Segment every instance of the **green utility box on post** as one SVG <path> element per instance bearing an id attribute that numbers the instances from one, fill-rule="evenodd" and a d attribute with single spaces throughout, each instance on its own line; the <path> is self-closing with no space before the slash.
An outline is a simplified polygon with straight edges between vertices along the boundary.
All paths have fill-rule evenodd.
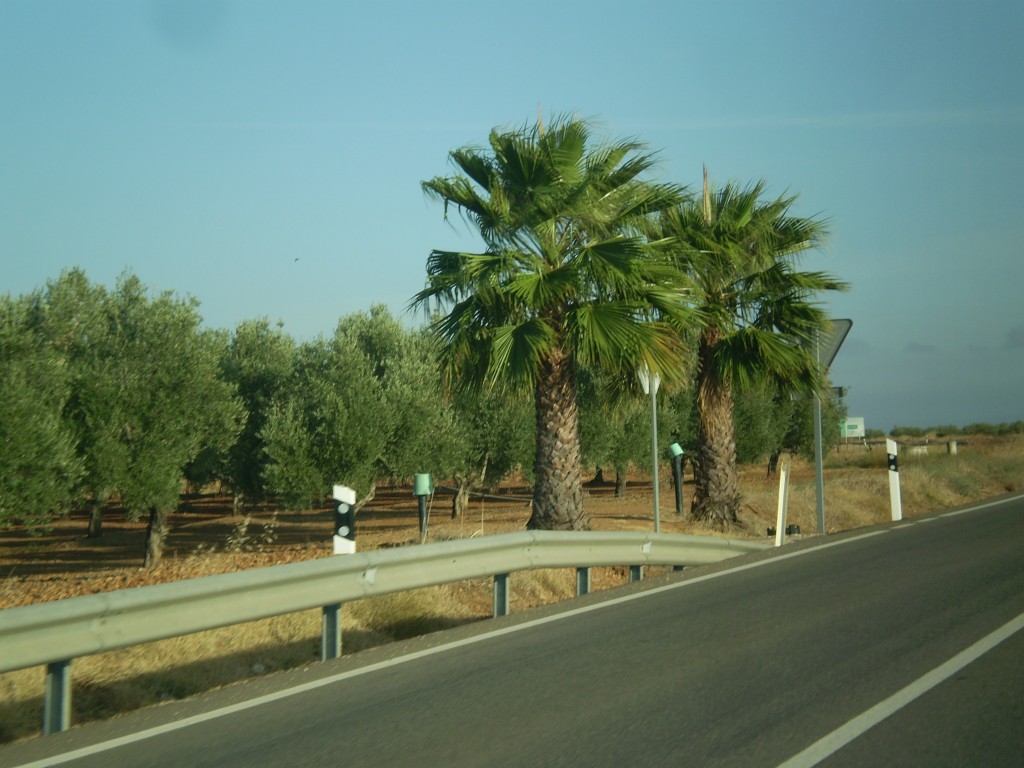
<path id="1" fill-rule="evenodd" d="M 433 493 L 433 487 L 430 473 L 418 473 L 414 475 L 413 490 L 413 495 L 417 497 L 418 503 L 419 519 L 421 539 L 425 539 L 427 533 L 428 521 L 428 509 L 427 500 Z"/>
<path id="2" fill-rule="evenodd" d="M 683 512 L 682 473 L 682 466 L 684 451 L 682 447 L 677 443 L 673 443 L 669 446 L 672 457 L 673 476 L 675 491 L 676 512 L 677 516 L 682 516 Z"/>

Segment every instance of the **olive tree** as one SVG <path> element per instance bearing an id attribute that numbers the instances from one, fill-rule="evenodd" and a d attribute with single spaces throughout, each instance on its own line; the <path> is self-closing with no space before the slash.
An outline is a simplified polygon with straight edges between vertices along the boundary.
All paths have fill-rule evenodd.
<path id="1" fill-rule="evenodd" d="M 33 331 L 26 322 L 33 299 L 0 297 L 0 528 L 19 522 L 34 532 L 45 529 L 55 514 L 67 508 L 82 472 L 82 463 L 75 450 L 74 437 L 63 417 L 63 411 L 72 395 L 70 378 L 59 350 L 48 340 Z"/>
<path id="2" fill-rule="evenodd" d="M 374 489 L 381 458 L 384 452 L 386 431 L 379 428 L 387 418 L 381 387 L 369 358 L 358 348 L 319 339 L 299 345 L 295 355 L 292 374 L 283 394 L 271 407 L 265 424 L 259 434 L 265 446 L 267 461 L 264 474 L 269 490 L 281 494 L 287 507 L 300 509 L 318 505 L 325 497 L 333 483 L 342 483 L 355 489 L 359 497 L 364 499 Z"/>
<path id="3" fill-rule="evenodd" d="M 460 517 L 468 504 L 471 491 L 478 486 L 492 487 L 513 472 L 521 472 L 528 484 L 532 484 L 532 465 L 534 438 L 533 405 L 526 396 L 503 395 L 487 390 L 457 390 L 451 394 L 455 415 L 460 459 L 453 477 L 456 487 L 452 505 L 452 517 Z"/>
<path id="4" fill-rule="evenodd" d="M 268 460 L 263 432 L 275 404 L 283 397 L 292 375 L 296 346 L 294 340 L 280 329 L 272 327 L 266 319 L 245 321 L 237 326 L 228 344 L 222 364 L 224 379 L 234 386 L 244 409 L 244 423 L 234 443 L 216 458 L 214 473 L 233 490 L 233 506 L 236 511 L 247 501 L 260 501 L 269 494 L 266 479 Z"/>
<path id="5" fill-rule="evenodd" d="M 127 445 L 123 437 L 123 426 L 126 420 L 126 379 L 114 374 L 112 337 L 117 333 L 117 325 L 112 321 L 110 296 L 104 286 L 91 283 L 81 269 L 71 269 L 50 281 L 33 299 L 29 320 L 36 333 L 48 340 L 61 356 L 72 393 L 64 408 L 64 417 L 71 432 L 82 470 L 78 495 L 89 502 L 88 537 L 101 536 L 103 515 L 110 497 L 120 490 L 128 465 Z"/>
<path id="6" fill-rule="evenodd" d="M 145 559 L 147 568 L 156 565 L 161 558 L 170 513 L 177 507 L 185 468 L 209 444 L 231 444 L 238 432 L 243 411 L 230 385 L 221 378 L 220 363 L 226 343 L 225 334 L 202 329 L 196 303 L 164 293 L 152 298 L 136 276 L 122 276 L 111 296 L 106 316 L 110 328 L 106 374 L 120 389 L 121 395 L 117 413 L 117 436 L 127 461 L 119 484 L 122 500 L 131 519 L 148 513 Z"/>
<path id="7" fill-rule="evenodd" d="M 91 501 L 89 536 L 100 536 L 104 508 L 111 497 L 119 496 L 130 518 L 149 515 L 144 563 L 149 567 L 159 562 L 170 513 L 177 507 L 185 469 L 205 448 L 232 443 L 241 420 L 241 408 L 219 369 L 227 339 L 224 334 L 202 329 L 197 303 L 165 293 L 152 297 L 137 277 L 126 272 L 112 290 L 90 283 L 83 270 L 68 270 L 33 297 L 26 313 L 26 323 L 56 354 L 61 374 L 53 380 L 66 382 L 69 392 L 61 412 L 81 469 L 76 495 Z"/>
<path id="8" fill-rule="evenodd" d="M 377 469 L 377 479 L 400 480 L 416 473 L 428 472 L 435 476 L 448 477 L 456 471 L 460 463 L 458 446 L 461 440 L 451 402 L 444 395 L 436 366 L 436 340 L 424 331 L 404 328 L 383 305 L 375 305 L 366 313 L 353 313 L 339 322 L 334 341 L 336 347 L 358 349 L 370 362 L 385 406 L 383 416 L 377 427 L 384 437 L 384 446 Z"/>
<path id="9" fill-rule="evenodd" d="M 595 468 L 595 480 L 603 481 L 603 468 L 610 465 L 615 473 L 615 496 L 622 496 L 625 490 L 627 473 L 630 467 L 649 467 L 651 460 L 651 410 L 649 398 L 617 389 L 608 377 L 591 370 L 583 369 L 580 373 L 580 439 L 583 455 L 587 464 Z"/>

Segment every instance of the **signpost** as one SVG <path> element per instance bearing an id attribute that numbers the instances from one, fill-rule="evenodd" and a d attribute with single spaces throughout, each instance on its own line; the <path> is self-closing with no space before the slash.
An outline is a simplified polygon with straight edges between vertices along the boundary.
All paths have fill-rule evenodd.
<path id="1" fill-rule="evenodd" d="M 852 326 L 852 320 L 846 319 L 830 320 L 830 327 L 826 332 L 817 334 L 814 342 L 816 359 L 826 372 L 833 361 Z M 825 535 L 824 491 L 821 410 L 820 395 L 816 392 L 814 398 L 814 415 L 817 506 L 818 530 L 821 535 Z"/>
<path id="2" fill-rule="evenodd" d="M 856 438 L 862 439 L 866 437 L 865 424 L 865 419 L 862 417 L 848 417 L 840 424 L 840 434 L 843 439 Z"/>

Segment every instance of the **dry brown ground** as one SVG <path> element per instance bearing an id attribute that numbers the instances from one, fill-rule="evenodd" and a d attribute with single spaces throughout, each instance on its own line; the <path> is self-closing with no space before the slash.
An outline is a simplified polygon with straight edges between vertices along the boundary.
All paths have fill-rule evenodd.
<path id="1" fill-rule="evenodd" d="M 0 609 L 82 595 L 322 557 L 331 555 L 332 516 L 329 509 L 290 512 L 268 503 L 248 511 L 249 520 L 232 514 L 229 497 L 213 494 L 188 498 L 173 516 L 162 562 L 152 570 L 141 569 L 146 521 L 129 522 L 115 505 L 105 515 L 102 537 L 86 538 L 87 515 L 81 510 L 55 522 L 51 532 L 36 537 L 21 529 L 0 530 Z M 451 495 L 438 491 L 430 506 L 428 542 L 523 530 L 530 513 L 528 502 L 519 500 L 527 490 L 510 486 L 499 491 L 499 497 L 475 498 L 461 519 L 451 519 Z M 408 487 L 380 490 L 358 517 L 357 548 L 363 550 L 418 544 L 420 540 L 417 503 Z M 630 482 L 624 497 L 615 498 L 612 484 L 587 485 L 587 505 L 595 530 L 654 530 L 651 482 Z M 674 488 L 665 483 L 661 489 L 661 529 L 667 533 L 697 532 L 674 513 Z M 689 499 L 693 487 L 686 483 L 684 492 Z"/>
<path id="2" fill-rule="evenodd" d="M 86 539 L 86 514 L 81 510 L 55 522 L 50 532 L 36 537 L 19 528 L 0 529 L 0 608 L 331 555 L 332 516 L 328 508 L 292 513 L 270 503 L 254 508 L 247 528 L 242 517 L 232 515 L 229 498 L 212 494 L 186 498 L 171 520 L 163 562 L 155 570 L 142 570 L 146 521 L 129 522 L 115 505 L 106 512 L 102 537 Z M 930 457 L 901 456 L 905 513 L 912 514 L 1018 488 L 1020 467 L 1024 459 L 1024 437 L 1006 438 L 961 438 L 960 459 L 941 456 L 944 444 L 938 440 Z M 888 496 L 884 448 L 863 452 L 859 447 L 848 447 L 832 455 L 827 473 L 829 533 L 887 520 Z M 523 530 L 528 518 L 527 489 L 512 485 L 498 490 L 499 498 L 474 498 L 462 519 L 450 519 L 451 494 L 439 491 L 432 501 L 428 541 Z M 360 551 L 419 543 L 417 505 L 409 487 L 383 488 L 359 515 L 357 545 Z M 586 506 L 595 530 L 653 530 L 651 480 L 632 476 L 623 498 L 615 498 L 613 484 L 586 484 Z M 765 527 L 773 525 L 779 482 L 766 477 L 763 465 L 740 468 L 744 503 L 740 526 L 726 533 L 732 537 L 765 538 Z M 789 521 L 801 525 L 805 534 L 815 531 L 813 468 L 803 461 L 795 461 Z M 713 534 L 676 516 L 672 484 L 663 473 L 661 487 L 661 523 L 664 532 Z M 973 479 L 979 472 L 970 459 L 1013 461 L 1001 477 Z M 957 494 L 942 486 L 963 475 L 965 487 Z M 693 495 L 692 477 L 687 476 L 683 491 L 687 505 Z M 935 471 L 943 473 L 937 485 Z"/>
<path id="3" fill-rule="evenodd" d="M 82 509 L 54 522 L 51 532 L 35 537 L 23 529 L 0 530 L 0 609 L 77 596 L 310 559 L 331 555 L 332 514 L 329 508 L 292 512 L 272 503 L 259 504 L 242 515 L 233 515 L 229 496 L 206 494 L 187 497 L 172 517 L 163 560 L 156 569 L 142 569 L 146 520 L 130 522 L 115 504 L 107 510 L 100 538 L 86 538 L 87 513 Z M 523 530 L 529 517 L 528 489 L 511 484 L 497 491 L 497 496 L 474 497 L 467 512 L 459 519 L 451 518 L 451 494 L 439 489 L 430 505 L 428 542 Z M 358 516 L 357 548 L 361 551 L 420 543 L 417 503 L 410 487 L 382 488 Z M 651 480 L 632 476 L 623 497 L 614 497 L 614 484 L 588 482 L 584 490 L 593 530 L 654 530 Z M 731 537 L 765 539 L 767 525 L 773 525 L 779 480 L 766 477 L 763 465 L 740 469 L 745 501 L 738 526 L 724 533 Z M 673 484 L 663 476 L 660 487 L 661 530 L 666 533 L 715 534 L 676 515 Z M 789 521 L 801 524 L 805 534 L 814 530 L 813 498 L 801 501 L 794 493 Z M 798 460 L 792 474 L 793 487 L 813 487 L 813 468 Z M 878 513 L 829 526 L 830 531 L 881 521 Z M 693 494 L 692 476 L 684 478 L 684 512 Z M 876 485 L 886 483 L 884 472 L 870 472 Z M 860 469 L 839 471 L 863 474 Z"/>

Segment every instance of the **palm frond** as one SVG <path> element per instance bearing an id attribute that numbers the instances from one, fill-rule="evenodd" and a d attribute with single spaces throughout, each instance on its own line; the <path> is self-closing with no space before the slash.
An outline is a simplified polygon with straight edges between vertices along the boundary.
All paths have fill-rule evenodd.
<path id="1" fill-rule="evenodd" d="M 578 276 L 577 270 L 570 264 L 553 269 L 530 272 L 521 272 L 511 277 L 507 284 L 507 291 L 524 304 L 542 313 L 545 308 L 563 305 L 573 300 Z"/>
<path id="2" fill-rule="evenodd" d="M 531 387 L 536 381 L 538 367 L 555 337 L 554 331 L 543 319 L 534 317 L 519 324 L 491 328 L 490 355 L 487 373 L 487 384 L 493 387 L 511 389 Z"/>
<path id="3" fill-rule="evenodd" d="M 753 327 L 745 327 L 727 335 L 714 346 L 712 357 L 715 374 L 723 381 L 735 383 L 742 387 L 750 386 L 761 377 L 768 377 L 778 382 L 787 390 L 812 391 L 820 382 L 819 370 L 807 347 L 793 342 L 777 333 Z"/>
<path id="4" fill-rule="evenodd" d="M 487 247 L 479 254 L 432 251 L 427 262 L 427 286 L 413 298 L 412 305 L 449 308 L 449 315 L 434 326 L 447 349 L 445 361 L 448 372 L 459 372 L 477 382 L 506 380 L 519 383 L 533 381 L 544 355 L 557 353 L 620 367 L 627 361 L 646 361 L 666 368 L 680 367 L 679 335 L 691 315 L 689 277 L 669 259 L 668 238 L 648 246 L 644 222 L 651 213 L 670 210 L 687 197 L 678 186 L 646 182 L 642 177 L 656 159 L 638 140 L 593 142 L 588 124 L 571 117 L 560 117 L 545 125 L 490 132 L 488 152 L 466 147 L 449 155 L 458 173 L 422 183 L 426 194 L 456 208 L 482 236 Z"/>
<path id="5" fill-rule="evenodd" d="M 477 149 L 468 147 L 455 150 L 450 153 L 450 159 L 458 168 L 476 184 L 483 189 L 492 189 L 495 174 L 493 166 L 488 159 L 481 155 Z"/>

